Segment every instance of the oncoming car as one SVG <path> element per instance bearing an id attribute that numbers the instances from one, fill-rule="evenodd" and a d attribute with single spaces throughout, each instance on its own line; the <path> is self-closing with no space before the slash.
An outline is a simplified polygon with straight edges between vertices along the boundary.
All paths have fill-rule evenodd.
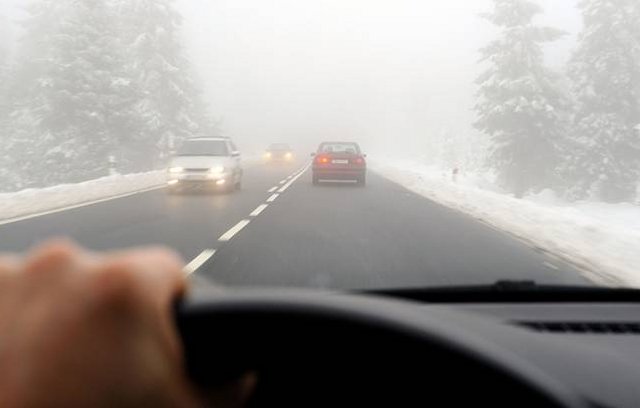
<path id="1" fill-rule="evenodd" d="M 264 154 L 264 158 L 266 162 L 288 162 L 292 161 L 294 157 L 293 152 L 289 144 L 283 143 L 274 143 L 269 146 Z"/>
<path id="2" fill-rule="evenodd" d="M 181 147 L 178 152 L 171 160 L 168 170 L 168 184 L 169 192 L 173 193 L 195 188 L 200 189 L 206 188 L 227 191 L 235 189 L 240 189 L 243 171 L 241 165 L 240 154 L 233 142 L 227 138 L 194 138 L 186 141 Z"/>
<path id="3" fill-rule="evenodd" d="M 358 144 L 353 142 L 325 142 L 320 144 L 317 153 L 311 153 L 314 158 L 312 166 L 312 174 L 313 184 L 316 185 L 322 180 L 328 181 L 339 180 L 351 180 L 357 182 L 358 185 L 364 186 L 366 182 L 366 163 L 365 159 L 366 155 L 362 153 Z"/>

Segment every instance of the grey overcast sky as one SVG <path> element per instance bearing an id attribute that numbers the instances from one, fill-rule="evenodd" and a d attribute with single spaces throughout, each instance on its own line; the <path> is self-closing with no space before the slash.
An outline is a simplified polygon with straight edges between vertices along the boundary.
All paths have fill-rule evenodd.
<path id="1" fill-rule="evenodd" d="M 425 140 L 444 131 L 472 136 L 473 79 L 479 72 L 477 49 L 491 39 L 492 27 L 477 16 L 490 8 L 491 0 L 177 0 L 177 5 L 185 17 L 185 33 L 190 56 L 205 86 L 204 91 L 216 116 L 221 119 L 224 132 L 236 138 L 248 148 L 257 148 L 272 141 L 289 141 L 312 144 L 322 139 L 357 139 L 372 147 L 385 148 L 395 143 L 420 148 Z M 573 34 L 548 49 L 549 64 L 560 68 L 566 60 L 579 26 L 579 16 L 575 6 L 576 0 L 542 0 L 546 13 L 540 20 Z M 20 20 L 19 8 L 28 0 L 0 0 L 0 14 L 11 21 Z M 0 33 L 14 37 L 19 33 L 18 27 L 0 27 Z"/>

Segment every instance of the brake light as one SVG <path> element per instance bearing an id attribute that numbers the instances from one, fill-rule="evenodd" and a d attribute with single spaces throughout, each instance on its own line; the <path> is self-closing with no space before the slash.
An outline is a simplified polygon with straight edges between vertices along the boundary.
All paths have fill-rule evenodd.
<path id="1" fill-rule="evenodd" d="M 359 157 L 355 159 L 354 158 L 354 163 L 360 165 L 364 164 L 365 163 L 363 158 Z"/>
<path id="2" fill-rule="evenodd" d="M 318 156 L 316 160 L 317 162 L 321 164 L 325 164 L 329 163 L 329 158 L 325 156 Z"/>

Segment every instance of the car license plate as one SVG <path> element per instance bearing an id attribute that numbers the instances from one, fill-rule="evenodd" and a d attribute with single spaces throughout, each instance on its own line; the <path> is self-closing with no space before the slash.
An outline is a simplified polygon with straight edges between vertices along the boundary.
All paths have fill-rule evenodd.
<path id="1" fill-rule="evenodd" d="M 332 160 L 332 164 L 347 164 L 350 162 L 347 160 Z"/>

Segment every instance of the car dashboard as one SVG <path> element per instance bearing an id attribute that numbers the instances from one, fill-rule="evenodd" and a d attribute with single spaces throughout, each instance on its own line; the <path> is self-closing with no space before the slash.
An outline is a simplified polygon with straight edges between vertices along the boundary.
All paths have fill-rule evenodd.
<path id="1" fill-rule="evenodd" d="M 250 371 L 258 376 L 258 386 L 248 406 L 415 406 L 436 406 L 555 407 L 632 408 L 640 405 L 640 302 L 545 302 L 541 301 L 523 302 L 445 302 L 442 298 L 433 302 L 403 299 L 389 295 L 321 293 L 309 291 L 254 291 L 250 290 L 205 297 L 205 301 L 193 299 L 179 310 L 178 321 L 184 344 L 190 375 L 200 389 L 209 389 Z"/>
<path id="2" fill-rule="evenodd" d="M 416 306 L 420 308 L 439 309 L 452 318 L 459 319 L 459 324 L 471 336 L 479 337 L 509 351 L 565 385 L 593 407 L 640 407 L 640 304 L 626 303 L 492 303 L 487 304 L 439 305 Z"/>

